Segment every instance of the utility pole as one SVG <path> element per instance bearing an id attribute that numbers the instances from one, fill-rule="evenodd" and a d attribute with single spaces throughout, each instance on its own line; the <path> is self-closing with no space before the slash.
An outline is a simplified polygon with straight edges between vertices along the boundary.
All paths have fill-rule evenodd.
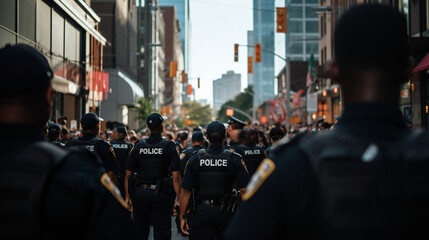
<path id="1" fill-rule="evenodd" d="M 285 52 L 286 64 L 285 68 L 286 80 L 286 119 L 285 123 L 286 129 L 288 129 L 290 125 L 290 117 L 291 113 L 290 98 L 291 82 L 290 65 L 290 60 L 288 56 L 287 55 L 287 33 L 285 33 Z M 287 0 L 285 0 L 285 7 L 287 7 Z"/>

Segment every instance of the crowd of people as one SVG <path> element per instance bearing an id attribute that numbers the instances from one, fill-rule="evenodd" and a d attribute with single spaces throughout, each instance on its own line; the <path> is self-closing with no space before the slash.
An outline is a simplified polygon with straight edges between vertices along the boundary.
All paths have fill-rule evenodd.
<path id="1" fill-rule="evenodd" d="M 428 239 L 429 210 L 428 206 L 429 196 L 429 134 L 425 131 L 413 131 L 406 126 L 398 106 L 400 85 L 407 81 L 409 73 L 407 25 L 404 16 L 395 9 L 384 5 L 364 4 L 351 9 L 341 17 L 335 35 L 335 61 L 332 65 L 333 80 L 340 82 L 345 109 L 338 121 L 332 125 L 319 118 L 312 126 L 296 124 L 287 129 L 282 125 L 265 126 L 249 125 L 232 116 L 227 123 L 213 121 L 203 128 L 198 126 L 187 129 L 178 129 L 173 126 L 164 126 L 165 117 L 158 113 L 149 114 L 146 121 L 148 132 L 138 133 L 121 125 L 100 133 L 101 118 L 93 112 L 84 114 L 80 120 L 81 129 L 67 130 L 67 118 L 62 117 L 56 122 L 48 122 L 52 107 L 52 71 L 46 58 L 32 47 L 21 44 L 0 49 L 0 70 L 3 74 L 0 83 L 0 189 L 2 193 L 0 204 L 0 239 L 148 239 L 151 225 L 155 239 L 172 239 L 172 215 L 176 217 L 177 230 L 191 239 L 416 239 Z"/>

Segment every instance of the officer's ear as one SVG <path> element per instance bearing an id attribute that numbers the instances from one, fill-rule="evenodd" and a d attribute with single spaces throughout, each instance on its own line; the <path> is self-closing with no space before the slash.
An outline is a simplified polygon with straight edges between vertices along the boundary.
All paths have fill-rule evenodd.
<path id="1" fill-rule="evenodd" d="M 52 107 L 52 94 L 53 96 L 52 84 L 50 84 L 46 92 L 45 97 L 46 102 L 48 105 L 48 106 Z"/>

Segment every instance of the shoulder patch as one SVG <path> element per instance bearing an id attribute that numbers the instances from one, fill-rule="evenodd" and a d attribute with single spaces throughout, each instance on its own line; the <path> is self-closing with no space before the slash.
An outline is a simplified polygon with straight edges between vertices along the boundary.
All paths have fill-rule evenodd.
<path id="1" fill-rule="evenodd" d="M 259 166 L 254 174 L 251 179 L 247 187 L 246 186 L 246 191 L 242 198 L 245 201 L 251 198 L 257 191 L 263 183 L 272 173 L 275 169 L 275 165 L 273 161 L 267 158 L 263 160 L 263 161 Z"/>
<path id="2" fill-rule="evenodd" d="M 185 153 L 181 153 L 180 156 L 181 161 L 186 155 Z"/>
<path id="3" fill-rule="evenodd" d="M 104 173 L 101 178 L 100 180 L 103 186 L 113 195 L 124 208 L 128 209 L 128 205 L 125 201 L 121 195 L 120 191 L 116 186 L 111 180 L 107 174 L 108 173 Z"/>
<path id="4" fill-rule="evenodd" d="M 239 156 L 241 159 L 242 157 L 242 155 L 232 150 L 232 153 Z"/>
<path id="5" fill-rule="evenodd" d="M 241 163 L 245 170 L 246 170 L 247 174 L 249 174 L 249 172 L 245 163 L 243 159 L 241 159 Z"/>
<path id="6" fill-rule="evenodd" d="M 111 153 L 112 153 L 115 158 L 116 158 L 116 155 L 114 151 L 112 146 L 109 144 L 109 149 Z"/>

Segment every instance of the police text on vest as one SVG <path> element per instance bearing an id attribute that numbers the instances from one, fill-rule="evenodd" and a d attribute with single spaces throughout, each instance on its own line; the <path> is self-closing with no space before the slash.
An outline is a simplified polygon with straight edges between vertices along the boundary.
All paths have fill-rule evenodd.
<path id="1" fill-rule="evenodd" d="M 215 167 L 227 167 L 227 160 L 223 159 L 201 159 L 200 162 L 200 166 Z"/>
<path id="2" fill-rule="evenodd" d="M 148 154 L 159 155 L 163 154 L 163 149 L 161 148 L 140 148 L 139 154 Z"/>

